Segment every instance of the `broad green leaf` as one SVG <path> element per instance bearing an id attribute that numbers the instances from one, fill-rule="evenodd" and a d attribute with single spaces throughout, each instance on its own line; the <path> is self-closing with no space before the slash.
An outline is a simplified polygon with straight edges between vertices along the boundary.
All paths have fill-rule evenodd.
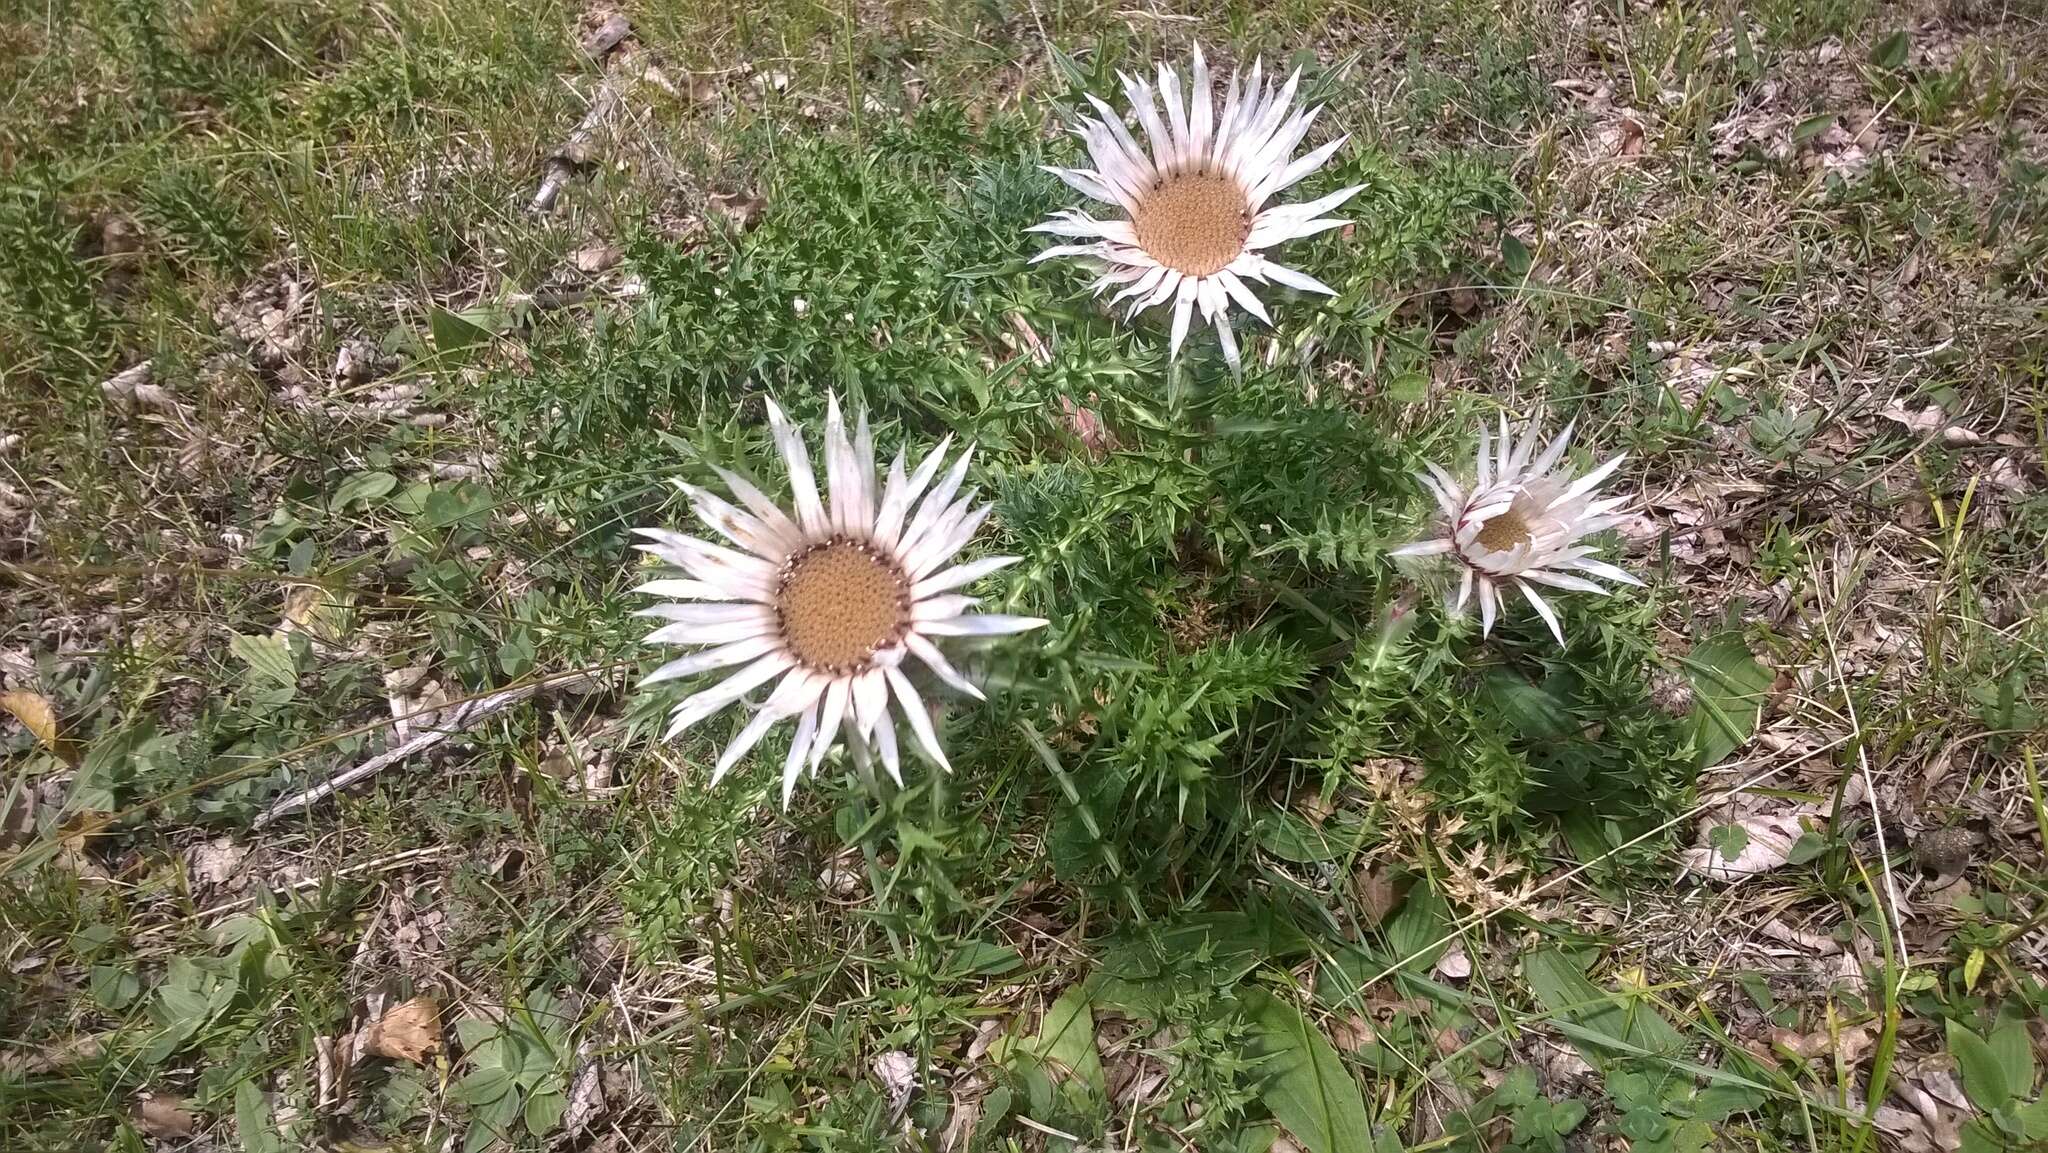
<path id="1" fill-rule="evenodd" d="M 1345 855 L 1349 847 L 1301 817 L 1286 811 L 1274 810 L 1261 814 L 1253 828 L 1255 838 L 1262 849 L 1282 860 L 1299 864 L 1333 860 Z"/>
<path id="2" fill-rule="evenodd" d="M 424 499 L 421 518 L 422 525 L 431 528 L 444 528 L 461 524 L 473 527 L 481 522 L 492 506 L 493 500 L 488 490 L 481 486 L 466 481 L 434 488 Z"/>
<path id="3" fill-rule="evenodd" d="M 1804 143 L 1818 136 L 1836 123 L 1839 114 L 1833 113 L 1821 113 L 1801 121 L 1795 128 L 1792 135 L 1795 143 Z"/>
<path id="4" fill-rule="evenodd" d="M 473 309 L 458 313 L 435 307 L 430 313 L 429 326 L 435 350 L 444 356 L 461 353 L 490 340 L 506 327 L 497 316 L 485 310 Z"/>
<path id="5" fill-rule="evenodd" d="M 1969 1100 L 1985 1113 L 1992 1113 L 2011 1103 L 2014 1094 L 2006 1067 L 1988 1043 L 1971 1029 L 1957 1021 L 1950 1019 L 1947 1023 L 1947 1042 L 1950 1053 L 1956 1059 L 1962 1078 L 1964 1091 Z"/>
<path id="6" fill-rule="evenodd" d="M 1447 948 L 1451 922 L 1449 906 L 1425 879 L 1416 883 L 1408 892 L 1400 908 L 1383 924 L 1391 962 L 1415 972 L 1427 973 Z"/>
<path id="7" fill-rule="evenodd" d="M 1007 1085 L 998 1085 L 982 1100 L 981 1124 L 988 1126 L 990 1131 L 996 1131 L 1008 1114 L 1012 1105 L 1013 1093 Z"/>
<path id="8" fill-rule="evenodd" d="M 456 1031 L 464 1051 L 480 1063 L 484 1063 L 478 1056 L 477 1049 L 499 1033 L 499 1026 L 494 1022 L 474 1017 L 465 1017 L 456 1023 Z"/>
<path id="9" fill-rule="evenodd" d="M 1046 1012 L 1032 1050 L 1042 1059 L 1099 1094 L 1104 1091 L 1104 1077 L 1097 1048 L 1094 1024 L 1087 991 L 1083 985 L 1074 985 L 1062 994 Z"/>
<path id="10" fill-rule="evenodd" d="M 1685 1046 L 1684 1037 L 1646 1000 L 1606 991 L 1593 984 L 1574 962 L 1555 949 L 1546 949 L 1524 956 L 1523 972 L 1535 996 L 1562 1023 L 1577 1025 L 1579 1029 L 1565 1030 L 1588 1060 L 1598 1064 L 1620 1051 L 1638 1050 L 1661 1055 L 1675 1054 Z M 1602 1046 L 1601 1039 L 1612 1039 L 1618 1046 Z"/>
<path id="11" fill-rule="evenodd" d="M 556 1127 L 567 1107 L 567 1100 L 561 1092 L 547 1091 L 535 1094 L 527 1099 L 523 1112 L 523 1120 L 527 1131 L 535 1136 L 546 1136 Z"/>
<path id="12" fill-rule="evenodd" d="M 1823 835 L 1809 831 L 1801 834 L 1790 847 L 1787 856 L 1787 864 L 1798 865 L 1808 863 L 1826 851 L 1828 843 Z"/>
<path id="13" fill-rule="evenodd" d="M 1367 1153 L 1377 1148 L 1359 1085 L 1332 1045 L 1297 1008 L 1265 991 L 1254 987 L 1241 994 L 1256 1049 L 1267 1075 L 1260 1096 L 1273 1115 L 1308 1153 Z"/>
<path id="14" fill-rule="evenodd" d="M 1871 54 L 1871 62 L 1879 68 L 1887 70 L 1896 70 L 1904 66 L 1909 57 L 1911 39 L 1908 31 L 1901 29 L 1888 36 L 1875 47 Z"/>
<path id="15" fill-rule="evenodd" d="M 230 652 L 246 663 L 254 674 L 261 679 L 282 686 L 296 685 L 297 673 L 289 642 L 285 637 L 273 634 L 247 635 L 235 634 L 229 642 Z"/>
<path id="16" fill-rule="evenodd" d="M 497 1066 L 487 1066 L 475 1069 L 455 1083 L 452 1089 L 453 1095 L 459 1100 L 472 1105 L 481 1105 L 496 1101 L 510 1094 L 515 1085 L 515 1076 L 510 1072 Z"/>
<path id="17" fill-rule="evenodd" d="M 1748 831 L 1739 824 L 1729 824 L 1716 827 L 1709 831 L 1708 838 L 1709 845 L 1719 850 L 1723 861 L 1735 861 L 1747 846 L 1749 841 Z"/>
<path id="18" fill-rule="evenodd" d="M 1485 681 L 1483 690 L 1487 699 L 1524 739 L 1534 742 L 1558 741 L 1570 737 L 1577 728 L 1562 702 L 1544 688 L 1515 673 L 1496 669 Z"/>
<path id="19" fill-rule="evenodd" d="M 1560 1136 L 1568 1134 L 1578 1127 L 1584 1120 L 1587 1115 L 1587 1106 L 1580 1100 L 1572 1098 L 1557 1103 L 1551 1113 L 1552 1130 Z"/>
<path id="20" fill-rule="evenodd" d="M 236 1127 L 245 1153 L 281 1153 L 284 1144 L 276 1130 L 271 1107 L 265 1095 L 253 1080 L 244 1080 L 237 1085 L 235 1092 L 235 1107 Z"/>
<path id="21" fill-rule="evenodd" d="M 1695 744 L 1701 768 L 1717 764 L 1747 741 L 1753 734 L 1773 673 L 1751 654 L 1739 628 L 1729 628 L 1712 634 L 1696 644 L 1685 662 L 1695 698 Z"/>
<path id="22" fill-rule="evenodd" d="M 1509 276 L 1518 280 L 1525 278 L 1529 273 L 1533 263 L 1531 254 L 1525 245 L 1511 233 L 1502 231 L 1500 245 L 1503 265 Z"/>
<path id="23" fill-rule="evenodd" d="M 1385 386 L 1385 395 L 1395 403 L 1412 406 L 1424 403 L 1428 399 L 1429 378 L 1420 372 L 1407 372 L 1395 375 Z"/>
<path id="24" fill-rule="evenodd" d="M 2031 1092 L 2035 1075 L 2035 1063 L 2027 1027 L 2020 1018 L 2002 1015 L 1987 1037 L 1988 1046 L 2004 1071 L 2010 1094 L 2013 1098 L 2025 1097 Z"/>
<path id="25" fill-rule="evenodd" d="M 90 990 L 93 997 L 102 1007 L 111 1010 L 118 1010 L 130 1004 L 140 993 L 140 981 L 130 967 L 116 965 L 94 965 L 91 971 Z"/>
<path id="26" fill-rule="evenodd" d="M 993 976 L 1011 972 L 1023 963 L 1021 956 L 1013 949 L 983 941 L 970 941 L 955 949 L 947 965 L 954 973 Z"/>
<path id="27" fill-rule="evenodd" d="M 521 1111 L 520 1095 L 515 1092 L 506 1092 L 497 1098 L 474 1109 L 464 1143 L 464 1153 L 479 1153 L 502 1141 L 508 1142 Z"/>
<path id="28" fill-rule="evenodd" d="M 333 507 L 337 510 L 343 510 L 357 504 L 367 506 L 381 500 L 395 489 L 398 482 L 396 477 L 389 472 L 377 471 L 367 471 L 353 474 L 342 481 L 336 488 L 331 498 Z"/>
<path id="29" fill-rule="evenodd" d="M 2015 1118 L 2019 1123 L 2026 1138 L 2035 1141 L 2048 1140 L 2048 1093 L 2015 1111 Z"/>
<path id="30" fill-rule="evenodd" d="M 2010 1147 L 2007 1142 L 2000 1138 L 1991 1120 L 1986 1117 L 1975 1117 L 1963 1126 L 1960 1135 L 1959 1153 L 2010 1153 Z"/>

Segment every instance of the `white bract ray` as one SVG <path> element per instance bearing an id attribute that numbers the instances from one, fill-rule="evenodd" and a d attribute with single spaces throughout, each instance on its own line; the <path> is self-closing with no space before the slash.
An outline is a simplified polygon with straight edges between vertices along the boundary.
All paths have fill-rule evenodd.
<path id="1" fill-rule="evenodd" d="M 973 446 L 945 467 L 950 437 L 909 472 L 901 450 L 878 484 L 871 435 L 864 413 L 850 439 L 835 396 L 824 427 L 825 489 L 821 492 L 803 437 L 772 400 L 767 404 L 773 439 L 790 477 L 793 507 L 785 511 L 742 476 L 718 470 L 737 505 L 705 489 L 677 481 L 699 519 L 725 544 L 652 527 L 635 530 L 650 542 L 637 546 L 680 570 L 683 576 L 655 580 L 635 590 L 664 600 L 639 614 L 666 622 L 647 636 L 648 643 L 692 646 L 696 651 L 660 666 L 640 682 L 644 686 L 722 669 L 731 671 L 677 705 L 665 735 L 669 739 L 774 681 L 765 699 L 720 755 L 710 781 L 714 786 L 780 721 L 795 720 L 795 738 L 783 765 L 782 796 L 785 807 L 806 768 L 814 775 L 829 748 L 842 741 L 863 766 L 875 754 L 899 785 L 902 779 L 892 701 L 928 759 L 950 770 L 922 696 L 902 666 L 912 655 L 941 682 L 979 700 L 983 693 L 953 666 L 933 638 L 1006 635 L 1044 626 L 1041 618 L 970 612 L 979 600 L 959 591 L 1021 558 L 993 557 L 949 565 L 989 516 L 989 505 L 975 506 L 975 490 L 961 492 Z"/>
<path id="2" fill-rule="evenodd" d="M 1594 558 L 1595 548 L 1577 543 L 1583 537 L 1617 525 L 1626 518 L 1618 513 L 1629 497 L 1596 499 L 1597 488 L 1627 457 L 1619 454 L 1579 478 L 1558 467 L 1573 434 L 1570 424 L 1537 456 L 1539 418 L 1532 421 L 1517 441 L 1502 415 L 1496 440 L 1480 425 L 1475 482 L 1468 490 L 1434 463 L 1419 477 L 1435 498 L 1445 520 L 1442 535 L 1394 549 L 1392 556 L 1450 556 L 1462 569 L 1453 611 L 1461 611 L 1476 590 L 1485 636 L 1504 607 L 1502 588 L 1512 583 L 1542 618 L 1561 646 L 1565 641 L 1558 616 L 1534 586 L 1604 594 L 1609 590 L 1587 578 L 1594 577 L 1640 586 L 1642 582 L 1622 569 Z"/>
<path id="3" fill-rule="evenodd" d="M 1084 258 L 1104 268 L 1093 287 L 1097 295 L 1118 286 L 1112 305 L 1129 301 L 1129 315 L 1170 301 L 1173 309 L 1169 354 L 1177 357 L 1195 310 L 1213 324 L 1227 361 L 1237 370 L 1241 359 L 1229 316 L 1233 303 L 1270 326 L 1270 317 L 1247 280 L 1334 296 L 1323 282 L 1265 258 L 1263 249 L 1342 226 L 1347 221 L 1327 216 L 1363 187 L 1351 186 L 1309 202 L 1274 204 L 1272 199 L 1319 169 L 1349 138 L 1341 136 L 1298 158 L 1293 155 L 1322 108 L 1296 109 L 1299 71 L 1282 83 L 1266 78 L 1258 61 L 1246 77 L 1233 70 L 1218 111 L 1205 58 L 1197 46 L 1185 100 L 1178 70 L 1160 65 L 1157 90 L 1166 110 L 1162 121 L 1154 88 L 1143 80 L 1123 75 L 1126 94 L 1147 141 L 1142 147 L 1117 113 L 1092 93 L 1088 98 L 1101 118 L 1083 117 L 1075 130 L 1089 151 L 1093 169 L 1046 168 L 1074 190 L 1123 212 L 1122 219 L 1098 219 L 1079 209 L 1064 210 L 1030 230 L 1077 240 L 1041 251 L 1032 262 L 1063 256 Z"/>

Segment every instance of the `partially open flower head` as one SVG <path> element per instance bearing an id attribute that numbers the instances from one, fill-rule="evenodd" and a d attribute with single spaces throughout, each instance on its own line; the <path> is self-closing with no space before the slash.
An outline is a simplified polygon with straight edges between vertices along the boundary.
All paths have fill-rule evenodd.
<path id="1" fill-rule="evenodd" d="M 1543 619 L 1560 644 L 1565 641 L 1558 616 L 1534 586 L 1604 594 L 1608 590 L 1587 577 L 1597 577 L 1632 585 L 1643 583 L 1625 571 L 1595 558 L 1596 548 L 1578 543 L 1582 538 L 1621 523 L 1628 496 L 1596 499 L 1597 488 L 1626 458 L 1619 454 L 1579 478 L 1559 468 L 1573 431 L 1569 425 L 1538 455 L 1539 416 L 1515 439 L 1503 415 L 1496 438 L 1480 425 L 1475 482 L 1467 489 L 1441 468 L 1431 463 L 1420 478 L 1435 497 L 1444 519 L 1440 535 L 1393 550 L 1395 556 L 1450 556 L 1460 567 L 1460 586 L 1452 609 L 1461 611 L 1476 589 L 1485 636 L 1504 607 L 1502 589 L 1511 583 Z"/>
<path id="2" fill-rule="evenodd" d="M 861 764 L 873 753 L 900 784 L 900 763 L 892 699 L 929 760 L 950 769 L 921 695 L 903 665 L 911 654 L 940 681 L 978 700 L 983 695 L 941 652 L 933 638 L 1002 635 L 1039 628 L 1042 618 L 973 613 L 979 599 L 958 591 L 1020 558 L 994 557 L 948 566 L 986 520 L 990 506 L 974 506 L 975 490 L 961 491 L 973 449 L 964 450 L 943 473 L 950 437 L 908 473 L 901 450 L 879 484 L 866 415 L 850 439 L 835 396 L 830 402 L 824 440 L 827 486 L 822 496 L 801 434 L 771 400 L 767 407 L 775 443 L 790 476 L 793 508 L 786 512 L 743 476 L 718 470 L 738 506 L 705 489 L 677 481 L 699 519 L 734 548 L 656 527 L 635 530 L 652 542 L 638 546 L 683 571 L 687 577 L 655 580 L 636 590 L 666 600 L 640 614 L 669 621 L 648 636 L 649 643 L 691 645 L 701 650 L 662 665 L 640 683 L 646 685 L 737 666 L 737 671 L 680 702 L 665 735 L 670 739 L 773 680 L 776 686 L 722 753 L 711 777 L 714 785 L 781 720 L 794 720 L 796 733 L 783 767 L 782 793 L 785 806 L 806 766 L 813 775 L 832 745 L 843 740 Z"/>
<path id="3" fill-rule="evenodd" d="M 1346 224 L 1326 215 L 1360 191 L 1355 185 L 1306 203 L 1270 204 L 1273 198 L 1319 169 L 1349 137 L 1339 137 L 1296 159 L 1293 154 L 1322 109 L 1296 109 L 1297 72 L 1281 85 L 1255 62 L 1247 79 L 1233 71 L 1218 112 L 1205 59 L 1197 46 L 1185 99 L 1179 72 L 1161 64 L 1157 92 L 1165 100 L 1163 121 L 1151 84 L 1124 75 L 1125 91 L 1147 140 L 1141 147 L 1117 112 L 1091 93 L 1088 98 L 1101 118 L 1082 118 L 1076 130 L 1089 150 L 1093 169 L 1047 168 L 1077 192 L 1122 211 L 1122 219 L 1100 220 L 1081 210 L 1065 210 L 1031 229 L 1082 241 L 1056 245 L 1034 256 L 1034 262 L 1064 255 L 1085 258 L 1104 268 L 1092 287 L 1099 293 L 1121 285 L 1111 305 L 1129 300 L 1129 315 L 1171 301 L 1174 310 L 1169 353 L 1177 356 L 1195 310 L 1213 324 L 1228 362 L 1237 369 L 1241 359 L 1228 314 L 1233 303 L 1270 325 L 1270 316 L 1245 282 L 1274 282 L 1304 291 L 1335 294 L 1317 279 L 1265 259 L 1262 250 Z"/>

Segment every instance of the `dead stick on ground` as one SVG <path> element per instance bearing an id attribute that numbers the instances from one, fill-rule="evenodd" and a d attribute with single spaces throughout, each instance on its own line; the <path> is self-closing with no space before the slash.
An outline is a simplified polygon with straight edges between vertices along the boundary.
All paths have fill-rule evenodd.
<path id="1" fill-rule="evenodd" d="M 564 143 L 548 156 L 542 183 L 529 205 L 529 211 L 540 215 L 551 211 L 560 192 L 579 170 L 595 161 L 598 131 L 615 113 L 622 100 L 617 73 L 607 71 L 585 114 Z"/>
<path id="2" fill-rule="evenodd" d="M 392 871 L 410 866 L 424 860 L 434 859 L 457 852 L 458 846 L 442 845 L 414 849 L 341 868 L 330 873 L 300 879 L 283 887 L 288 891 L 301 892 L 315 888 L 332 880 L 369 873 Z M 203 922 L 224 914 L 254 905 L 258 901 L 254 895 L 223 903 L 179 920 L 144 928 L 133 935 L 138 938 L 150 936 L 196 922 Z"/>
<path id="3" fill-rule="evenodd" d="M 275 802 L 254 820 L 253 827 L 259 830 L 281 817 L 308 807 L 357 782 L 373 776 L 388 767 L 439 744 L 451 736 L 473 727 L 491 715 L 532 697 L 545 688 L 588 685 L 594 682 L 587 673 L 578 672 L 551 679 L 545 679 L 473 699 L 451 707 L 431 728 L 412 737 L 397 746 L 336 774 L 320 784 Z"/>

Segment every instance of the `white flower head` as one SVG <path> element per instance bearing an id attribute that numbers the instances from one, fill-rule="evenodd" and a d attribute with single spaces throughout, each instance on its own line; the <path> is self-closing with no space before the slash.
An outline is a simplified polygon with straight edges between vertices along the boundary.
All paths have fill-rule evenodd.
<path id="1" fill-rule="evenodd" d="M 1123 219 L 1099 220 L 1080 210 L 1064 210 L 1030 230 L 1082 240 L 1045 249 L 1032 262 L 1063 256 L 1084 257 L 1106 267 L 1093 286 L 1096 294 L 1121 285 L 1111 304 L 1130 301 L 1128 316 L 1172 300 L 1174 312 L 1168 355 L 1177 356 L 1196 308 L 1214 325 L 1226 359 L 1235 371 L 1241 362 L 1228 314 L 1233 303 L 1269 325 L 1271 317 L 1245 282 L 1250 279 L 1333 296 L 1334 290 L 1312 277 L 1265 259 L 1261 250 L 1347 224 L 1327 215 L 1361 189 L 1355 185 L 1306 203 L 1268 204 L 1273 198 L 1319 169 L 1349 138 L 1343 135 L 1296 159 L 1293 154 L 1322 108 L 1296 109 L 1299 71 L 1280 84 L 1255 61 L 1247 78 L 1233 71 L 1217 112 L 1206 62 L 1197 45 L 1185 100 L 1178 70 L 1160 65 L 1157 86 L 1166 110 L 1162 121 L 1152 85 L 1125 74 L 1123 84 L 1148 146 L 1141 146 L 1115 111 L 1094 95 L 1087 96 L 1101 118 L 1083 117 L 1076 130 L 1090 153 L 1093 169 L 1046 168 L 1079 193 L 1122 210 Z"/>
<path id="2" fill-rule="evenodd" d="M 1393 556 L 1449 555 L 1461 566 L 1460 588 L 1452 611 L 1461 611 L 1476 588 L 1485 636 L 1504 607 L 1502 587 L 1512 583 L 1542 618 L 1561 646 L 1564 640 L 1559 618 L 1534 585 L 1602 594 L 1609 591 L 1585 577 L 1589 575 L 1640 587 L 1642 582 L 1622 569 L 1594 558 L 1595 548 L 1575 543 L 1585 536 L 1615 526 L 1626 518 L 1616 513 L 1629 497 L 1595 498 L 1597 488 L 1627 457 L 1619 454 L 1577 479 L 1559 467 L 1573 431 L 1570 424 L 1537 456 L 1540 415 L 1515 439 L 1503 414 L 1496 439 L 1480 424 L 1475 484 L 1467 490 L 1444 470 L 1428 462 L 1420 478 L 1436 499 L 1445 519 L 1443 535 L 1394 549 Z"/>
<path id="3" fill-rule="evenodd" d="M 714 785 L 781 720 L 794 719 L 797 731 L 783 767 L 782 794 L 785 807 L 806 765 L 814 775 L 827 751 L 842 737 L 859 764 L 874 752 L 899 785 L 901 777 L 892 699 L 929 760 L 950 771 L 923 699 L 903 667 L 905 655 L 915 655 L 942 683 L 979 700 L 984 696 L 935 645 L 934 638 L 1003 635 L 1042 627 L 1044 618 L 972 613 L 979 600 L 958 591 L 1021 558 L 994 557 L 948 566 L 986 520 L 991 506 L 975 506 L 975 489 L 960 492 L 974 450 L 970 445 L 943 472 L 950 436 L 909 473 L 901 449 L 879 484 L 866 414 L 850 440 L 835 396 L 830 399 L 824 439 L 827 486 L 822 496 L 801 434 L 771 399 L 767 406 L 774 441 L 790 477 L 794 510 L 786 512 L 743 476 L 717 470 L 741 508 L 704 489 L 678 481 L 697 516 L 734 548 L 655 527 L 635 530 L 653 542 L 637 546 L 687 573 L 684 579 L 657 579 L 635 590 L 666 599 L 639 614 L 668 621 L 647 636 L 648 643 L 693 645 L 701 650 L 664 664 L 641 681 L 642 686 L 737 666 L 737 672 L 681 701 L 664 736 L 670 739 L 771 681 L 778 683 L 718 758 L 710 784 Z"/>

